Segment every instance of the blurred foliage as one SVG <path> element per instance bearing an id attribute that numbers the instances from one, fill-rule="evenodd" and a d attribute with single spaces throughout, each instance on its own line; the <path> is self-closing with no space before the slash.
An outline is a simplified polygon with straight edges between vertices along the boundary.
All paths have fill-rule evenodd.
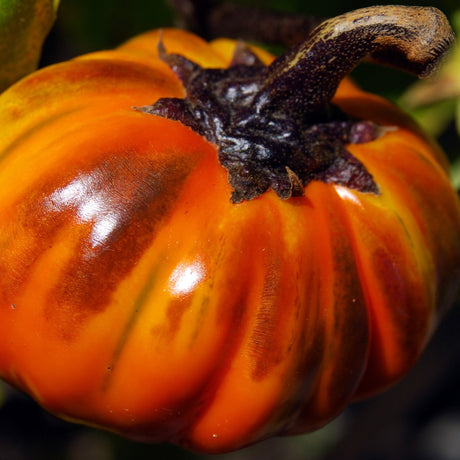
<path id="1" fill-rule="evenodd" d="M 86 0 L 62 0 L 57 25 L 59 35 L 68 42 L 67 46 L 72 47 L 74 52 L 79 53 L 113 47 L 135 34 L 148 29 L 172 24 L 172 13 L 165 1 L 131 0 L 100 0 L 96 1 Z"/>
<path id="2" fill-rule="evenodd" d="M 55 19 L 59 0 L 0 0 L 0 92 L 20 78 L 36 69 L 40 58 L 43 43 Z"/>
<path id="3" fill-rule="evenodd" d="M 460 421 L 460 404 L 458 392 L 460 381 L 460 372 L 457 365 L 460 352 L 458 333 L 460 318 L 456 308 L 452 311 L 425 355 L 410 375 L 386 394 L 348 409 L 344 415 L 318 432 L 303 436 L 273 439 L 237 452 L 213 457 L 194 454 L 170 445 L 150 445 L 132 442 L 111 434 L 61 421 L 46 413 L 28 398 L 5 385 L 0 386 L 0 460 L 127 460 L 178 459 L 201 460 L 209 458 L 223 460 L 321 460 L 325 459 L 356 460 L 389 460 L 395 458 L 410 460 L 448 460 L 437 447 L 437 443 L 427 444 L 432 420 L 443 420 L 445 407 L 449 407 L 449 420 Z M 57 62 L 90 51 L 113 47 L 135 34 L 149 29 L 174 25 L 176 19 L 166 0 L 62 0 L 57 21 L 45 45 L 41 65 Z M 459 94 L 412 109 L 418 120 L 437 137 L 453 162 L 459 157 L 460 143 L 454 120 L 455 116 L 460 119 Z M 407 91 L 416 83 L 416 78 L 391 69 L 383 69 L 370 64 L 361 64 L 352 75 L 364 89 L 384 95 L 408 107 Z M 244 5 L 275 9 L 320 17 L 328 17 L 369 5 L 367 0 L 330 0 L 326 2 L 307 2 L 303 0 L 233 0 Z M 459 0 L 415 0 L 398 2 L 402 4 L 434 5 L 454 19 Z M 460 162 L 454 163 L 454 179 L 460 185 Z M 460 54 L 453 55 L 451 65 L 460 65 Z M 442 438 L 441 447 L 451 446 L 450 441 Z M 395 0 L 379 0 L 378 4 L 393 4 Z M 455 431 L 451 438 L 460 438 L 460 431 Z M 369 449 L 372 453 L 356 454 L 361 450 Z M 0 8 L 7 4 L 8 0 L 0 0 Z M 437 77 L 443 79 L 446 75 L 441 70 Z M 459 82 L 460 70 L 453 73 Z M 400 456 L 401 448 L 407 455 Z M 427 84 L 436 84 L 434 79 Z M 410 454 L 403 449 L 410 449 Z"/>

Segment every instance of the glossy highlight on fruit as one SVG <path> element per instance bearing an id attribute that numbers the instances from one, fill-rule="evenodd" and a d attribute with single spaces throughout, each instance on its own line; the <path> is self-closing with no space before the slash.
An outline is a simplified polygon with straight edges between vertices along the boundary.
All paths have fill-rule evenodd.
<path id="1" fill-rule="evenodd" d="M 41 405 L 60 417 L 112 430 L 139 441 L 174 442 L 202 452 L 226 452 L 278 434 L 297 434 L 317 429 L 338 415 L 350 402 L 385 389 L 408 371 L 421 353 L 443 312 L 452 304 L 460 278 L 460 204 L 450 184 L 445 156 L 399 109 L 379 97 L 362 91 L 341 74 L 336 92 L 325 88 L 317 105 L 302 97 L 286 119 L 279 109 L 283 89 L 275 78 L 295 78 L 283 71 L 310 54 L 311 44 L 270 65 L 274 58 L 262 50 L 223 39 L 208 43 L 185 31 L 166 29 L 137 36 L 115 50 L 94 53 L 40 70 L 22 80 L 0 95 L 0 377 L 33 396 Z M 192 71 L 256 65 L 266 79 L 261 86 L 245 84 L 231 88 L 252 88 L 270 129 L 276 132 L 276 120 L 292 127 L 290 133 L 307 132 L 312 145 L 304 145 L 306 164 L 314 164 L 314 174 L 290 164 L 266 162 L 260 177 L 244 176 L 256 160 L 252 143 L 243 159 L 224 155 L 238 123 L 248 125 L 253 118 L 242 108 L 216 118 L 213 113 L 223 102 L 194 87 L 187 94 L 178 60 Z M 435 12 L 424 8 L 397 11 L 406 18 Z M 349 177 L 357 172 L 374 184 L 363 188 Z M 363 55 L 387 50 L 380 38 Z M 229 73 L 222 70 L 216 84 L 221 89 Z M 381 18 L 395 13 L 390 7 L 378 11 Z M 263 98 L 269 92 L 278 103 Z M 288 143 L 298 153 L 298 141 Z M 205 100 L 214 100 L 210 113 Z M 357 14 L 368 18 L 370 9 Z"/>

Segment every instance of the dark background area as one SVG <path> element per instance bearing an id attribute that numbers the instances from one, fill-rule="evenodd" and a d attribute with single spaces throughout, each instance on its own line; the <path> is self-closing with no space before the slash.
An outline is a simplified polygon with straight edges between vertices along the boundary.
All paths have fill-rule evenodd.
<path id="1" fill-rule="evenodd" d="M 417 365 L 401 382 L 385 393 L 370 400 L 352 405 L 343 415 L 322 430 L 308 435 L 274 439 L 234 453 L 214 457 L 194 454 L 173 446 L 135 443 L 105 432 L 61 421 L 45 412 L 26 396 L 3 384 L 0 389 L 0 460 L 117 460 L 184 459 L 253 460 L 257 459 L 310 460 L 460 460 L 460 311 L 458 303 L 443 320 L 433 339 Z M 175 24 L 176 18 L 165 0 L 61 0 L 57 22 L 45 45 L 42 65 L 63 60 L 86 52 L 115 46 L 135 34 L 146 30 Z M 240 1 L 243 5 L 253 5 L 321 17 L 333 16 L 348 10 L 370 5 L 369 1 L 331 0 L 327 2 L 308 2 L 304 0 Z M 352 75 L 366 89 L 396 99 L 415 79 L 394 70 L 363 64 Z M 452 123 L 439 139 L 451 158 L 459 153 L 460 143 Z M 436 2 L 419 1 L 415 4 L 437 6 L 450 17 L 458 6 L 458 0 L 445 0 Z M 379 1 L 379 5 L 395 2 Z"/>

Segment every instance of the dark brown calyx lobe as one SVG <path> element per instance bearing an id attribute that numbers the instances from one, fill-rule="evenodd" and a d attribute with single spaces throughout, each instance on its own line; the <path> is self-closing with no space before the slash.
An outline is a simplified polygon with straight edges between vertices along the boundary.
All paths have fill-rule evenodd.
<path id="1" fill-rule="evenodd" d="M 362 163 L 350 154 L 346 148 L 346 144 L 372 141 L 378 136 L 379 128 L 370 122 L 350 119 L 330 102 L 340 82 L 364 57 L 368 55 L 420 75 L 425 75 L 444 52 L 452 41 L 453 35 L 445 17 L 437 9 L 408 7 L 374 7 L 355 11 L 327 21 L 314 30 L 308 39 L 275 60 L 270 66 L 266 66 L 246 47 L 240 44 L 236 48 L 233 61 L 228 69 L 204 69 L 180 55 L 168 55 L 160 42 L 160 56 L 172 69 L 184 84 L 186 99 L 168 98 L 161 99 L 152 106 L 141 108 L 146 112 L 180 121 L 218 146 L 220 163 L 227 169 L 230 183 L 234 190 L 231 199 L 235 203 L 254 198 L 271 188 L 283 199 L 303 194 L 304 187 L 313 180 L 339 184 L 362 192 L 378 193 L 380 189 Z"/>

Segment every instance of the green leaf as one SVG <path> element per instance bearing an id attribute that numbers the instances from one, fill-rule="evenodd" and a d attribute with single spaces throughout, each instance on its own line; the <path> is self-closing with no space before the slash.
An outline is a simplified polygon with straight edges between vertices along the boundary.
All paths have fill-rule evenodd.
<path id="1" fill-rule="evenodd" d="M 452 183 L 455 189 L 460 192 L 460 158 L 453 163 L 451 169 Z"/>
<path id="2" fill-rule="evenodd" d="M 23 76 L 31 72 L 37 68 L 43 43 L 56 17 L 59 0 L 0 0 L 0 91 L 2 91 Z"/>

